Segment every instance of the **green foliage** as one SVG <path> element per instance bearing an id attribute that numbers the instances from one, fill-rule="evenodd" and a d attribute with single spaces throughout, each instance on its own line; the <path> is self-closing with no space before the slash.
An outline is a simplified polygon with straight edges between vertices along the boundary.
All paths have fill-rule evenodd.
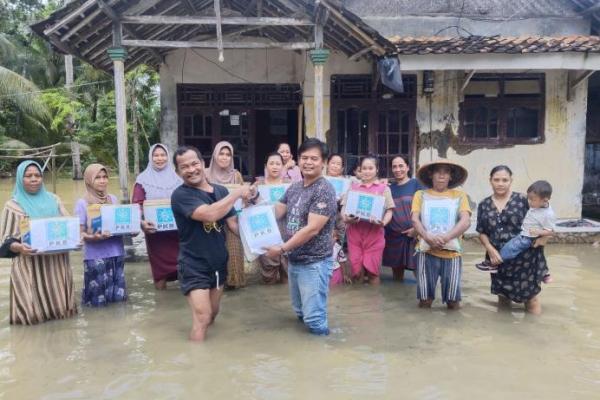
<path id="1" fill-rule="evenodd" d="M 115 166 L 117 158 L 114 88 L 111 76 L 80 61 L 74 59 L 75 83 L 70 91 L 64 89 L 64 57 L 53 51 L 48 43 L 31 33 L 27 25 L 45 17 L 68 1 L 57 0 L 20 0 L 16 1 L 0 0 L 0 135 L 17 139 L 35 147 L 61 142 L 70 142 L 72 137 L 92 150 L 83 154 L 83 164 L 96 161 Z M 136 122 L 140 137 L 141 150 L 140 159 L 145 159 L 149 143 L 157 142 L 159 129 L 158 124 L 160 112 L 158 89 L 159 78 L 157 73 L 144 65 L 126 73 L 128 99 L 135 92 L 135 103 L 127 101 L 128 122 L 131 127 L 131 107 L 135 107 L 137 114 Z M 129 137 L 129 155 L 133 154 L 132 149 L 133 139 Z"/>

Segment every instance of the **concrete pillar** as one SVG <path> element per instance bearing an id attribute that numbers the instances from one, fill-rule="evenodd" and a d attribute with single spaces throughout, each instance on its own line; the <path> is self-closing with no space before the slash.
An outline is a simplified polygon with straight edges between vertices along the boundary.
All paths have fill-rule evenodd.
<path id="1" fill-rule="evenodd" d="M 326 141 L 324 124 L 323 119 L 323 115 L 324 111 L 323 106 L 323 94 L 324 90 L 323 85 L 323 72 L 324 66 L 329 56 L 329 49 L 318 48 L 310 51 L 310 57 L 314 67 L 314 77 L 315 81 L 314 88 L 314 106 L 315 128 L 315 137 L 324 142 Z"/>
<path id="2" fill-rule="evenodd" d="M 160 76 L 160 100 L 161 114 L 160 135 L 161 143 L 165 144 L 173 153 L 178 146 L 178 120 L 177 97 L 177 86 L 167 64 L 162 63 L 159 70 Z"/>
<path id="3" fill-rule="evenodd" d="M 128 146 L 126 112 L 126 100 L 124 70 L 124 62 L 127 56 L 127 52 L 125 48 L 121 47 L 110 47 L 107 51 L 113 63 L 115 94 L 117 136 L 118 156 L 118 165 L 119 181 L 121 193 L 121 201 L 128 204 L 130 200 L 128 186 L 128 176 L 129 172 L 128 163 Z"/>

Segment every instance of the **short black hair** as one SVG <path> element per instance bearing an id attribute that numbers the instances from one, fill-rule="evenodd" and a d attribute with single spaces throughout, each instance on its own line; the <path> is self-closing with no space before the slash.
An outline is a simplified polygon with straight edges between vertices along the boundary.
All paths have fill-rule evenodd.
<path id="1" fill-rule="evenodd" d="M 200 150 L 195 147 L 196 146 L 186 145 L 182 145 L 177 148 L 173 155 L 173 163 L 176 169 L 178 168 L 177 160 L 177 156 L 180 156 L 184 154 L 189 151 L 194 151 L 199 159 L 203 160 Z"/>
<path id="2" fill-rule="evenodd" d="M 506 171 L 512 178 L 513 173 L 511 169 L 508 166 L 504 165 L 498 165 L 493 168 L 492 169 L 490 173 L 490 179 L 492 178 L 495 173 L 502 171 Z"/>
<path id="3" fill-rule="evenodd" d="M 279 152 L 275 151 L 268 154 L 267 155 L 265 159 L 265 164 L 267 164 L 269 159 L 269 158 L 274 157 L 279 157 L 283 164 L 283 158 Z"/>
<path id="4" fill-rule="evenodd" d="M 341 160 L 342 161 L 342 165 L 345 165 L 345 161 L 343 156 L 339 153 L 331 153 L 328 158 L 327 160 L 328 164 L 334 157 L 339 157 Z"/>
<path id="5" fill-rule="evenodd" d="M 319 149 L 322 159 L 325 160 L 328 158 L 329 152 L 327 144 L 318 139 L 314 138 L 309 138 L 303 142 L 300 146 L 298 150 L 298 155 L 300 156 L 305 152 L 311 149 L 315 148 Z"/>
<path id="6" fill-rule="evenodd" d="M 532 183 L 527 190 L 527 193 L 533 193 L 542 198 L 543 199 L 549 199 L 552 194 L 552 187 L 550 183 L 544 180 L 539 180 Z"/>
<path id="7" fill-rule="evenodd" d="M 392 164 L 394 160 L 398 158 L 402 159 L 404 163 L 408 166 L 410 166 L 409 161 L 407 156 L 401 155 L 395 155 L 391 160 L 390 164 Z"/>
<path id="8" fill-rule="evenodd" d="M 363 163 L 367 160 L 371 160 L 374 163 L 377 170 L 379 169 L 379 159 L 374 155 L 370 154 L 370 155 L 365 156 L 360 159 L 360 167 L 362 168 Z"/>

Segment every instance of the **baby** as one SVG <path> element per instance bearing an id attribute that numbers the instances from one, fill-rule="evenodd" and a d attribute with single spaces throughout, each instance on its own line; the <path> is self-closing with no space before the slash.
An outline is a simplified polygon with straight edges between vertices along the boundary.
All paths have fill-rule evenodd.
<path id="1" fill-rule="evenodd" d="M 549 204 L 552 192 L 552 186 L 546 181 L 540 180 L 531 184 L 527 190 L 527 194 L 529 209 L 526 214 L 522 223 L 520 234 L 508 241 L 500 250 L 500 255 L 503 262 L 514 259 L 520 254 L 532 246 L 535 241 L 538 237 L 550 236 L 554 234 L 556 217 L 553 211 Z M 498 265 L 493 265 L 487 260 L 475 265 L 478 269 L 493 273 L 497 272 Z M 550 283 L 553 279 L 548 272 L 543 279 L 543 283 Z"/>

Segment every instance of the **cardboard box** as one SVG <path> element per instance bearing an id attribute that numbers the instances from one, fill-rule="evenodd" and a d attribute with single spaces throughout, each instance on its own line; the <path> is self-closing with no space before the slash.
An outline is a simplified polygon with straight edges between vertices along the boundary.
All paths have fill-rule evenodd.
<path id="1" fill-rule="evenodd" d="M 348 191 L 345 209 L 345 214 L 348 215 L 358 216 L 362 220 L 368 220 L 373 219 L 378 220 L 382 220 L 384 213 L 384 208 L 385 200 L 384 196 L 357 191 L 350 190 Z"/>
<path id="2" fill-rule="evenodd" d="M 136 234 L 140 232 L 141 214 L 139 204 L 125 204 L 121 205 L 105 204 L 94 204 L 89 206 L 87 210 L 88 218 L 88 227 L 93 233 L 98 232 L 103 232 L 107 231 L 114 236 L 132 234 Z"/>
<path id="3" fill-rule="evenodd" d="M 331 183 L 335 190 L 336 194 L 336 199 L 340 199 L 343 195 L 347 193 L 350 188 L 351 182 L 351 180 L 347 178 L 335 177 L 326 176 L 325 178 Z"/>
<path id="4" fill-rule="evenodd" d="M 241 198 L 237 200 L 236 200 L 234 204 L 234 208 L 238 214 L 240 213 L 243 207 L 243 202 Z M 228 189 L 228 191 L 230 191 L 238 188 L 242 185 L 236 184 L 224 184 L 226 185 L 221 185 Z"/>
<path id="5" fill-rule="evenodd" d="M 169 199 L 162 199 L 160 200 L 148 200 L 143 203 L 144 219 L 148 222 L 153 223 L 158 232 L 177 230 L 176 222 Z"/>
<path id="6" fill-rule="evenodd" d="M 249 260 L 257 256 L 265 253 L 264 247 L 274 246 L 283 244 L 283 240 L 276 220 L 272 205 L 259 205 L 251 207 L 244 208 L 239 217 L 240 234 L 246 255 Z"/>
<path id="7" fill-rule="evenodd" d="M 266 184 L 264 185 L 258 185 L 258 190 L 261 200 L 270 203 L 275 203 L 279 201 L 283 196 L 288 188 L 289 188 L 290 184 Z"/>
<path id="8" fill-rule="evenodd" d="M 39 254 L 54 253 L 62 253 L 79 249 L 81 244 L 79 219 L 75 217 L 56 217 L 54 218 L 30 219 L 22 219 L 20 225 L 21 241 L 37 251 Z"/>

